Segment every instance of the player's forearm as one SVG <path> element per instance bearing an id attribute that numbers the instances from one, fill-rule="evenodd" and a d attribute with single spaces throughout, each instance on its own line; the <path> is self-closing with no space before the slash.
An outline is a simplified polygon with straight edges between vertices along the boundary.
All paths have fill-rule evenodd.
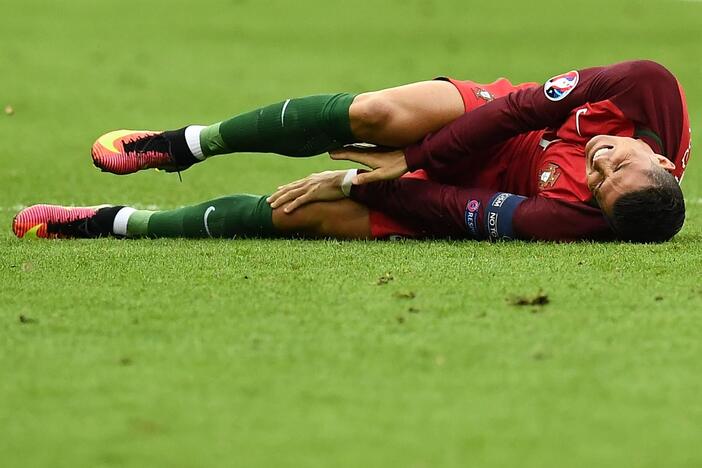
<path id="1" fill-rule="evenodd" d="M 351 198 L 373 209 L 381 212 L 417 229 L 425 237 L 437 237 L 468 238 L 477 240 L 511 238 L 515 237 L 512 228 L 512 214 L 524 197 L 478 188 L 462 188 L 419 179 L 404 178 L 396 180 L 387 181 L 352 187 Z"/>
<path id="2" fill-rule="evenodd" d="M 513 136 L 539 126 L 523 118 L 520 112 L 514 110 L 515 106 L 509 96 L 495 100 L 465 114 L 438 131 L 428 135 L 420 142 L 405 148 L 405 157 L 409 170 L 426 169 L 434 173 L 444 172 L 457 162 L 481 150 L 506 140 Z"/>
<path id="3" fill-rule="evenodd" d="M 537 196 L 529 198 L 513 194 L 478 188 L 465 188 L 445 185 L 425 180 L 405 178 L 352 187 L 351 198 L 368 207 L 381 212 L 415 228 L 425 237 L 441 237 L 464 238 L 479 240 L 505 240 L 512 239 L 557 241 L 594 240 L 613 239 L 613 234 L 600 210 L 582 203 L 571 203 Z"/>
<path id="4" fill-rule="evenodd" d="M 422 237 L 453 237 L 462 238 L 467 237 L 463 220 L 463 203 L 455 196 L 454 187 L 447 186 L 424 180 L 408 179 L 398 179 L 355 186 L 351 189 L 350 198 L 370 208 L 384 213 L 418 230 Z"/>

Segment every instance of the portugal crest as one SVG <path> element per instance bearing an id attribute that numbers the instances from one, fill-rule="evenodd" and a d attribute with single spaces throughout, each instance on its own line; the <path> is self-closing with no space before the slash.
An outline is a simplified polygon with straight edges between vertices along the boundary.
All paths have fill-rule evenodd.
<path id="1" fill-rule="evenodd" d="M 553 186 L 561 174 L 561 170 L 559 166 L 553 163 L 549 163 L 539 172 L 539 189 L 543 190 L 552 186 Z"/>
<path id="2" fill-rule="evenodd" d="M 566 97 L 576 86 L 579 81 L 579 73 L 574 70 L 564 74 L 558 75 L 548 80 L 544 86 L 544 92 L 547 98 L 552 101 L 559 101 Z"/>
<path id="3" fill-rule="evenodd" d="M 479 99 L 481 99 L 487 102 L 489 102 L 495 99 L 493 95 L 488 90 L 478 87 L 474 87 L 476 88 L 473 88 L 474 95 Z"/>

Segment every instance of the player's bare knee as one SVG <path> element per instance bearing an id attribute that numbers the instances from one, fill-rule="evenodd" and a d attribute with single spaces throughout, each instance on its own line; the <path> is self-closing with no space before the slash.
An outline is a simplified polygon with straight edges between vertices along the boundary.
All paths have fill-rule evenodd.
<path id="1" fill-rule="evenodd" d="M 397 106 L 380 92 L 362 94 L 356 97 L 349 111 L 351 127 L 355 135 L 364 141 L 373 142 L 375 137 L 382 133 L 395 116 L 397 112 Z"/>
<path id="2" fill-rule="evenodd" d="M 284 210 L 285 205 L 272 210 L 272 221 L 274 226 L 278 231 L 286 233 L 302 233 L 308 231 L 315 226 L 318 222 L 310 211 L 304 207 L 297 209 L 290 213 L 285 213 Z"/>

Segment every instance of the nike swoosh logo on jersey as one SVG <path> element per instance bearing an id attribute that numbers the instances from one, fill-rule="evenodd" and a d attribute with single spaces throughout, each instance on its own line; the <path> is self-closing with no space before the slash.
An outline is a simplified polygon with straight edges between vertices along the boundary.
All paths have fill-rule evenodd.
<path id="1" fill-rule="evenodd" d="M 581 108 L 576 111 L 575 122 L 576 120 L 576 130 L 579 136 L 583 137 L 582 136 L 580 129 L 580 125 L 579 120 L 581 115 L 587 113 L 588 109 L 586 108 Z"/>

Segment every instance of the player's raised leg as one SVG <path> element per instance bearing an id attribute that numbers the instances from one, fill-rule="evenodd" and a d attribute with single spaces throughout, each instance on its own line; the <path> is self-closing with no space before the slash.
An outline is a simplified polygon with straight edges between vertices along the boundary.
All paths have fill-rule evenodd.
<path id="1" fill-rule="evenodd" d="M 149 168 L 163 169 L 168 171 L 183 170 L 214 155 L 241 152 L 265 152 L 297 157 L 314 156 L 358 141 L 396 147 L 405 146 L 440 128 L 464 113 L 464 104 L 458 91 L 452 84 L 444 81 L 428 81 L 357 95 L 343 93 L 290 99 L 257 109 L 208 126 L 192 125 L 171 132 L 118 130 L 103 135 L 93 144 L 92 155 L 95 165 L 105 171 L 120 174 L 126 174 Z"/>
<path id="2" fill-rule="evenodd" d="M 263 238 L 278 237 L 333 237 L 345 239 L 369 238 L 370 234 L 369 212 L 365 207 L 350 200 L 312 203 L 289 214 L 284 213 L 283 207 L 272 211 L 265 197 L 243 194 L 224 197 L 172 210 L 160 211 L 138 210 L 123 206 L 81 207 L 66 207 L 55 205 L 34 205 L 19 212 L 13 220 L 13 232 L 19 237 L 60 238 L 97 238 L 110 236 L 132 238 L 220 238 L 253 237 Z"/>
<path id="3" fill-rule="evenodd" d="M 358 95 L 349 109 L 351 129 L 358 141 L 399 148 L 407 146 L 418 141 L 428 134 L 437 130 L 459 117 L 465 112 L 465 106 L 461 95 L 454 85 L 447 81 L 436 80 L 420 82 Z"/>

